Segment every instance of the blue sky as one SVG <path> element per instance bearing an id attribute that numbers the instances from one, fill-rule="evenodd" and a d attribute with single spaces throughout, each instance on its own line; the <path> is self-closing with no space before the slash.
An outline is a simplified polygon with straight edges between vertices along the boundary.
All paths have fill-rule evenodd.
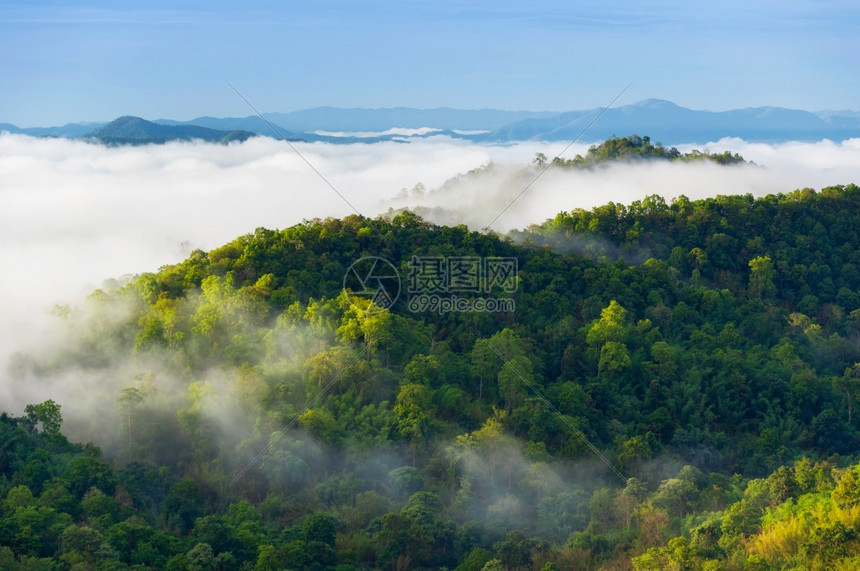
<path id="1" fill-rule="evenodd" d="M 392 106 L 566 110 L 599 107 L 609 102 L 630 80 L 637 79 L 618 105 L 652 97 L 666 99 L 687 107 L 716 110 L 765 105 L 809 109 L 860 109 L 860 5 L 856 2 L 647 2 L 383 2 L 219 2 L 50 2 L 7 0 L 0 7 L 0 121 L 25 126 L 43 126 L 82 121 L 105 121 L 127 113 L 149 118 L 190 119 L 197 116 L 248 116 L 251 112 L 223 80 L 227 79 L 262 111 L 288 111 L 323 105 L 343 107 L 388 107 Z"/>

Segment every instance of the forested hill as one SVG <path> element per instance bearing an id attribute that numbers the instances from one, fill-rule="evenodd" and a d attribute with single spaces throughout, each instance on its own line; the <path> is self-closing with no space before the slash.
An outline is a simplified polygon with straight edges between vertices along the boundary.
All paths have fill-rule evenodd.
<path id="1" fill-rule="evenodd" d="M 559 213 L 555 218 L 516 235 L 517 239 L 575 244 L 592 256 L 645 256 L 666 261 L 682 277 L 749 297 L 755 295 L 787 311 L 799 310 L 826 321 L 835 304 L 843 319 L 860 307 L 860 300 L 857 296 L 860 264 L 860 237 L 857 226 L 860 215 L 860 189 L 855 185 L 825 188 L 818 193 L 808 188 L 786 194 L 754 199 L 751 195 L 720 196 L 693 202 L 682 196 L 668 205 L 660 196 L 650 196 L 629 205 L 611 203 L 588 211 L 580 210 Z"/>
<path id="2" fill-rule="evenodd" d="M 82 136 L 84 138 L 100 142 L 109 145 L 132 145 L 161 144 L 171 141 L 188 141 L 197 140 L 221 143 L 228 143 L 232 141 L 244 141 L 257 135 L 251 132 L 243 130 L 218 130 L 196 125 L 163 125 L 132 116 L 123 116 Z"/>
<path id="3" fill-rule="evenodd" d="M 619 138 L 614 135 L 599 145 L 592 145 L 584 156 L 577 154 L 574 158 L 566 160 L 556 156 L 552 162 L 554 166 L 565 168 L 590 168 L 619 161 L 652 160 L 683 161 L 687 162 L 696 161 L 711 161 L 718 164 L 726 165 L 746 163 L 745 159 L 737 153 L 726 151 L 722 153 L 711 153 L 694 150 L 683 154 L 675 147 L 667 148 L 660 143 L 653 144 L 648 136 L 641 136 L 633 135 Z M 534 163 L 541 167 L 546 165 L 547 157 L 542 153 L 537 153 Z"/>
<path id="4" fill-rule="evenodd" d="M 387 219 L 314 220 L 282 231 L 261 229 L 209 252 L 196 251 L 184 262 L 96 291 L 82 308 L 57 308 L 58 326 L 70 340 L 55 354 L 16 355 L 8 369 L 15 382 L 37 384 L 59 379 L 86 387 L 79 393 L 99 403 L 97 419 L 81 415 L 81 404 L 60 399 L 69 429 L 101 440 L 99 449 L 69 445 L 60 435 L 61 411 L 50 402 L 2 420 L 0 562 L 11 568 L 48 558 L 67 568 L 369 569 L 746 568 L 856 568 L 860 551 L 860 476 L 856 401 L 860 380 L 860 188 L 853 185 L 760 198 L 730 195 L 701 201 L 648 199 L 566 213 L 511 239 L 426 223 L 408 212 Z M 516 260 L 514 279 L 497 281 L 479 293 L 504 311 L 433 311 L 419 301 L 432 260 L 449 259 L 460 269 L 470 261 Z M 400 276 L 400 292 L 389 311 L 342 289 L 355 261 L 372 256 L 391 264 Z M 433 292 L 469 300 L 474 292 L 448 283 Z M 391 270 L 359 272 L 372 284 L 390 283 Z"/>

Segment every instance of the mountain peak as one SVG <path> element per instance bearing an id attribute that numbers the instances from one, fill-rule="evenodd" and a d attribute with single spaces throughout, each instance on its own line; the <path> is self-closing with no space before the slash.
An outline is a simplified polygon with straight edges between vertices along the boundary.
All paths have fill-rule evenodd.
<path id="1" fill-rule="evenodd" d="M 137 145 L 153 143 L 157 144 L 175 140 L 188 141 L 197 139 L 205 141 L 226 143 L 234 140 L 243 141 L 255 135 L 248 131 L 240 130 L 224 131 L 196 125 L 168 125 L 152 122 L 135 116 L 128 115 L 120 117 L 87 135 L 88 138 L 95 139 L 103 143 L 113 145 Z"/>
<path id="2" fill-rule="evenodd" d="M 629 105 L 630 107 L 634 107 L 654 109 L 679 109 L 680 107 L 671 101 L 655 98 L 648 98 Z"/>

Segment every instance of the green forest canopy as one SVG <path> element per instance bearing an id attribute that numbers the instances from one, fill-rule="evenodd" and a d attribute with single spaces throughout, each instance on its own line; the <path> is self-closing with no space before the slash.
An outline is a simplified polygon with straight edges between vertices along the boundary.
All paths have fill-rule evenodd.
<path id="1" fill-rule="evenodd" d="M 101 388 L 114 401 L 115 438 L 98 447 L 70 443 L 63 434 L 61 407 L 52 400 L 28 406 L 23 417 L 0 416 L 0 568 L 334 569 L 663 568 L 856 568 L 860 551 L 860 475 L 856 403 L 860 365 L 860 187 L 849 185 L 755 198 L 749 195 L 666 202 L 659 197 L 568 212 L 507 238 L 430 224 L 407 212 L 388 219 L 314 220 L 280 231 L 261 228 L 210 252 L 196 251 L 183 262 L 94 293 L 85 308 L 60 309 L 58 322 L 76 332 L 75 344 L 52 356 L 16 355 L 9 370 L 18 383 L 35 383 L 63 374 L 117 379 Z M 511 257 L 518 259 L 518 288 L 511 295 L 517 310 L 505 313 L 415 313 L 404 296 L 389 310 L 375 310 L 342 292 L 343 276 L 355 259 L 382 256 L 407 276 L 412 256 Z M 623 476 L 619 478 L 596 456 L 595 449 Z M 224 429 L 232 410 L 242 419 Z"/>
<path id="2" fill-rule="evenodd" d="M 732 153 L 727 150 L 721 153 L 713 153 L 703 152 L 696 149 L 686 153 L 681 153 L 676 147 L 666 148 L 660 143 L 652 144 L 648 136 L 641 137 L 635 134 L 630 136 L 620 137 L 613 136 L 600 144 L 591 146 L 584 157 L 578 154 L 574 158 L 566 160 L 556 156 L 552 161 L 552 165 L 564 168 L 590 168 L 620 161 L 655 160 L 688 162 L 697 161 L 710 161 L 722 165 L 745 164 L 746 160 L 737 153 Z M 541 168 L 547 164 L 547 156 L 542 153 L 536 153 L 533 163 Z"/>

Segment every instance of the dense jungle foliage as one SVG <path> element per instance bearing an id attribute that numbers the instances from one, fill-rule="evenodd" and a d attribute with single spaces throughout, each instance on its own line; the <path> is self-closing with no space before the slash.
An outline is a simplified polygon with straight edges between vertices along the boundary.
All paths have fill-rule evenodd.
<path id="1" fill-rule="evenodd" d="M 850 185 L 771 196 L 723 196 L 697 201 L 651 196 L 632 204 L 573 211 L 506 237 L 429 224 L 409 212 L 376 219 L 313 220 L 281 231 L 261 228 L 210 252 L 195 251 L 184 262 L 107 285 L 80 307 L 57 307 L 57 329 L 64 333 L 56 351 L 16 355 L 7 367 L 17 383 L 80 383 L 93 408 L 78 410 L 59 398 L 29 405 L 22 416 L 0 416 L 0 567 L 7 569 L 790 569 L 853 569 L 860 565 L 860 478 L 857 401 L 860 370 L 860 188 Z M 515 302 L 513 312 L 419 312 L 409 305 L 416 260 L 420 258 L 517 259 L 515 288 L 495 287 L 483 294 Z M 372 255 L 397 267 L 402 286 L 397 302 L 387 310 L 342 289 L 351 264 Z M 72 444 L 74 434 L 87 434 L 95 444 Z"/>
<path id="2" fill-rule="evenodd" d="M 599 145 L 592 145 L 584 156 L 577 154 L 573 159 L 564 159 L 558 156 L 552 159 L 553 166 L 565 168 L 591 168 L 621 161 L 656 160 L 689 162 L 696 161 L 710 161 L 722 165 L 729 165 L 746 163 L 745 159 L 737 153 L 726 151 L 719 153 L 712 153 L 700 151 L 695 149 L 683 154 L 675 147 L 667 148 L 660 143 L 653 144 L 648 136 L 631 135 L 623 137 L 613 136 Z M 543 153 L 537 153 L 533 162 L 536 166 L 543 167 L 547 165 L 547 156 Z"/>

